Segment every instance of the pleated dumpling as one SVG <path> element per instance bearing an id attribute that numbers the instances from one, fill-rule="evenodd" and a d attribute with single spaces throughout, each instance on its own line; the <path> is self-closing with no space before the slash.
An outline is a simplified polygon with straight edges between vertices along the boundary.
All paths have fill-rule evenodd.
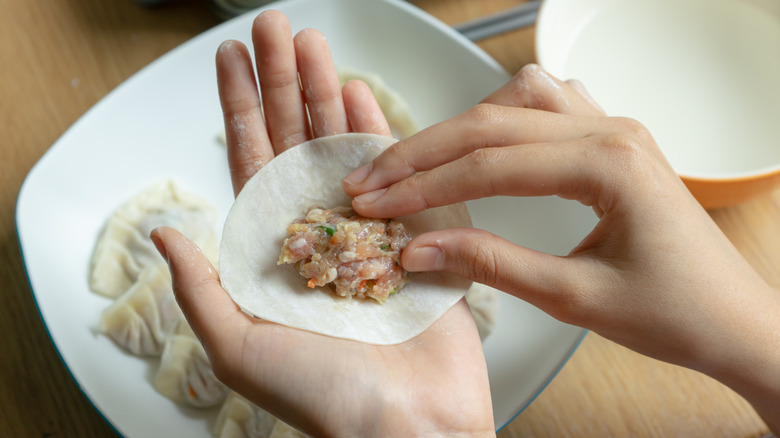
<path id="1" fill-rule="evenodd" d="M 273 429 L 267 438 L 305 438 L 309 436 L 305 434 L 286 423 L 278 419 Z"/>
<path id="2" fill-rule="evenodd" d="M 135 283 L 107 308 L 101 314 L 99 330 L 110 337 L 118 344 L 134 354 L 142 356 L 157 356 L 161 354 L 163 345 L 168 334 L 175 326 L 182 314 L 173 294 L 170 274 L 166 264 L 161 261 L 142 271 Z"/>
<path id="3" fill-rule="evenodd" d="M 171 180 L 165 180 L 151 186 L 134 196 L 114 212 L 107 222 L 99 237 L 91 259 L 89 284 L 93 291 L 102 295 L 113 298 L 120 295 L 135 283 L 141 272 L 147 267 L 163 261 L 149 238 L 150 231 L 159 226 L 170 226 L 177 229 L 199 246 L 210 260 L 215 261 L 218 253 L 219 238 L 215 231 L 216 213 L 212 206 L 201 198 L 183 190 Z"/>
<path id="4" fill-rule="evenodd" d="M 270 436 L 278 420 L 275 417 L 235 392 L 230 392 L 227 397 L 221 408 L 217 418 L 214 430 L 216 436 L 220 438 L 266 438 Z"/>
<path id="5" fill-rule="evenodd" d="M 184 318 L 181 317 L 175 329 L 166 338 L 159 367 L 153 383 L 156 390 L 174 402 L 196 407 L 208 407 L 215 406 L 224 401 L 229 391 L 227 387 L 217 379 L 213 372 L 211 365 L 204 349 Z"/>

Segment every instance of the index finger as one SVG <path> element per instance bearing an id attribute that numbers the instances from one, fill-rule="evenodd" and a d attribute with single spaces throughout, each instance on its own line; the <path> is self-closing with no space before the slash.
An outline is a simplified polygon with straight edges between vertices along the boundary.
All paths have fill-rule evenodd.
<path id="1" fill-rule="evenodd" d="M 342 183 L 345 193 L 353 197 L 391 185 L 418 172 L 430 170 L 483 148 L 527 144 L 567 141 L 611 131 L 615 123 L 612 119 L 574 116 L 523 108 L 509 107 L 482 103 L 455 117 L 428 128 L 413 136 L 392 145 L 369 164 L 347 176 Z"/>

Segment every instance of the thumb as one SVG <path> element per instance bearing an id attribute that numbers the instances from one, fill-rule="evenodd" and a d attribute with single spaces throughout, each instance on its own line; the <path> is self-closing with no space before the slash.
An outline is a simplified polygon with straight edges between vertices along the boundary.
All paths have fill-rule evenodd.
<path id="1" fill-rule="evenodd" d="M 179 232 L 169 227 L 160 227 L 152 231 L 150 236 L 161 255 L 167 260 L 171 274 L 175 297 L 193 331 L 197 334 L 207 351 L 219 345 L 220 338 L 236 328 L 230 326 L 242 318 L 230 318 L 241 313 L 236 305 L 221 286 L 218 273 L 198 247 Z"/>
<path id="2" fill-rule="evenodd" d="M 567 321 L 576 316 L 583 291 L 576 286 L 582 275 L 580 262 L 571 258 L 556 256 L 522 247 L 486 231 L 472 228 L 464 228 L 430 232 L 421 235 L 412 240 L 401 255 L 402 266 L 409 272 L 430 271 L 449 272 L 498 289 L 524 300 L 562 321 Z"/>

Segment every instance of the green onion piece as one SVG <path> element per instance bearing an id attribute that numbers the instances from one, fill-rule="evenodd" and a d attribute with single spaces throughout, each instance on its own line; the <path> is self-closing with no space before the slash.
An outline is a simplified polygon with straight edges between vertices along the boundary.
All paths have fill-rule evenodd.
<path id="1" fill-rule="evenodd" d="M 329 236 L 333 236 L 335 234 L 335 230 L 332 228 L 325 226 L 317 226 L 317 228 L 320 228 L 324 230 Z"/>
<path id="2" fill-rule="evenodd" d="M 381 248 L 379 249 L 386 250 L 390 248 L 390 245 L 389 244 L 385 244 L 379 247 Z"/>

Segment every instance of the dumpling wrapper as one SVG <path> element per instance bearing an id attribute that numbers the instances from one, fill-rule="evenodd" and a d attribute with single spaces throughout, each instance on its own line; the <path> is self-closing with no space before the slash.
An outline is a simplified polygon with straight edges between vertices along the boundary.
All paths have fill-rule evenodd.
<path id="1" fill-rule="evenodd" d="M 397 344 L 412 338 L 428 328 L 463 296 L 471 284 L 468 280 L 445 273 L 413 273 L 406 287 L 392 296 L 382 305 L 371 299 L 347 299 L 336 295 L 329 286 L 311 289 L 292 265 L 277 265 L 287 226 L 313 206 L 327 208 L 350 205 L 351 199 L 342 192 L 341 179 L 352 171 L 368 163 L 396 139 L 368 134 L 343 134 L 313 140 L 287 150 L 274 159 L 247 182 L 232 206 L 225 223 L 220 250 L 220 275 L 223 286 L 240 308 L 246 313 L 268 321 L 330 336 L 383 345 Z M 471 227 L 470 216 L 464 204 L 455 204 L 396 219 L 402 221 L 413 236 L 429 231 L 457 227 Z"/>

